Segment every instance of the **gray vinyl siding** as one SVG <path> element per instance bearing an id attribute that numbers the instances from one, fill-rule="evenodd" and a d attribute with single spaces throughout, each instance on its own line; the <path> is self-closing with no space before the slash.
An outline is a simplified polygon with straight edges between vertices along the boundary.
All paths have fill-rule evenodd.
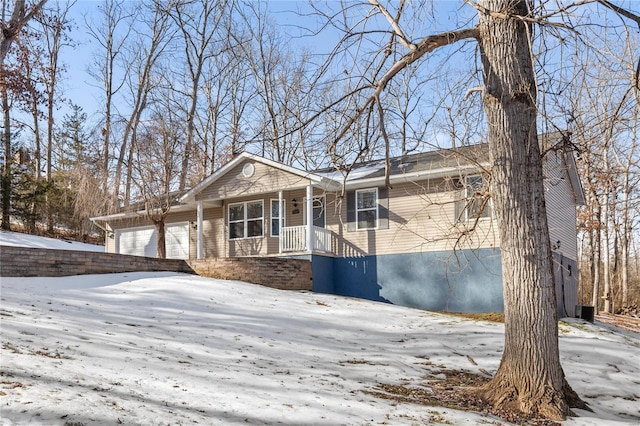
<path id="1" fill-rule="evenodd" d="M 577 216 L 575 198 L 570 182 L 562 151 L 550 151 L 546 154 L 544 165 L 545 193 L 550 239 L 555 252 L 577 262 Z M 558 247 L 557 241 L 561 242 Z"/>

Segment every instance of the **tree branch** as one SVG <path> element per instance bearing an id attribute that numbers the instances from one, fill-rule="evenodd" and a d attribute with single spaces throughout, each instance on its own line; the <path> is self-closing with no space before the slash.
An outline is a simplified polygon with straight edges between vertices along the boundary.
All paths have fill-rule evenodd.
<path id="1" fill-rule="evenodd" d="M 410 42 L 400 27 L 397 19 L 394 19 L 384 6 L 381 5 L 378 0 L 369 0 L 369 3 L 378 9 L 385 17 L 393 28 L 394 32 L 398 37 L 400 41 L 404 46 L 413 51 L 417 48 L 414 44 Z M 401 2 L 400 7 L 401 9 L 403 1 Z"/>
<path id="2" fill-rule="evenodd" d="M 598 0 L 596 1 L 605 7 L 610 9 L 614 11 L 620 15 L 632 20 L 636 22 L 640 29 L 640 16 L 637 15 L 623 8 L 612 3 L 607 0 Z"/>

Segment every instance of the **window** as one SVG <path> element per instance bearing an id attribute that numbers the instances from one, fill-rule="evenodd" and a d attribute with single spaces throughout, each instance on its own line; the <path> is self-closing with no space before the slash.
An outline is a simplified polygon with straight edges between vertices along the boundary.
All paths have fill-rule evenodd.
<path id="1" fill-rule="evenodd" d="M 371 229 L 375 229 L 377 224 L 378 214 L 378 191 L 376 187 L 371 189 L 365 189 L 356 191 L 356 221 L 358 230 Z"/>
<path id="2" fill-rule="evenodd" d="M 280 224 L 280 211 L 279 200 L 275 199 L 271 199 L 271 236 L 279 236 Z M 285 200 L 283 200 L 283 211 L 287 212 L 286 211 L 286 207 Z M 283 227 L 284 225 L 284 220 L 287 220 L 285 215 L 283 218 Z"/>
<path id="3" fill-rule="evenodd" d="M 229 239 L 239 239 L 244 238 L 259 237 L 263 236 L 263 200 L 231 204 L 229 206 L 229 213 L 228 217 L 229 225 Z"/>
<path id="4" fill-rule="evenodd" d="M 313 225 L 317 227 L 324 228 L 326 227 L 325 204 L 325 196 L 317 196 L 313 198 Z M 306 196 L 303 200 L 303 224 L 306 225 L 307 223 L 307 217 L 306 208 L 307 210 Z"/>
<path id="5" fill-rule="evenodd" d="M 464 214 L 464 218 L 469 221 L 478 218 L 491 218 L 491 210 L 490 201 L 486 195 L 488 182 L 484 176 L 477 175 L 475 176 L 469 176 L 465 178 L 465 195 L 466 201 Z"/>

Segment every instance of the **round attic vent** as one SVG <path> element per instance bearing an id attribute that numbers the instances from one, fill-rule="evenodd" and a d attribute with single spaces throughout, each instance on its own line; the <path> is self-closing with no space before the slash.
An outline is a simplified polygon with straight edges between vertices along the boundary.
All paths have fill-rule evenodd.
<path id="1" fill-rule="evenodd" d="M 255 168 L 253 164 L 251 163 L 247 163 L 243 166 L 242 171 L 242 173 L 244 177 L 249 178 L 253 176 L 255 171 Z"/>

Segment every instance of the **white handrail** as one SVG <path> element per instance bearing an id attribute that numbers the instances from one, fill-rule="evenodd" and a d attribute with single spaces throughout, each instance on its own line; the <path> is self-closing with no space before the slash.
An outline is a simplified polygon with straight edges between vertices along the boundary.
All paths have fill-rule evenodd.
<path id="1" fill-rule="evenodd" d="M 293 226 L 281 228 L 280 238 L 281 252 L 301 252 L 308 251 L 307 238 L 307 228 L 306 224 L 301 226 Z M 327 229 L 315 226 L 313 226 L 312 234 L 314 251 L 333 253 L 333 233 Z"/>

